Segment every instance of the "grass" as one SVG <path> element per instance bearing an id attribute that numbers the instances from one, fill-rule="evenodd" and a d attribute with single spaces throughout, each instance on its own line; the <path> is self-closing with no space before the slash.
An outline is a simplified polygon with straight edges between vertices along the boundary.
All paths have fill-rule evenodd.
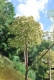
<path id="1" fill-rule="evenodd" d="M 14 69 L 13 69 L 6 67 L 1 67 L 0 65 L 0 80 L 24 80 L 26 78 L 19 72 L 18 72 Z M 29 78 L 28 80 L 30 80 Z"/>

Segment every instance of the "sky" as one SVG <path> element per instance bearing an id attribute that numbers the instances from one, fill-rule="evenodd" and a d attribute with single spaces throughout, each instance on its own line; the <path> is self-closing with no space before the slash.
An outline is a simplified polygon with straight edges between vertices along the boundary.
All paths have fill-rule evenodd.
<path id="1" fill-rule="evenodd" d="M 14 7 L 15 13 L 16 14 L 15 17 L 17 17 L 17 16 L 22 16 L 25 15 L 25 16 L 33 16 L 34 17 L 34 20 L 38 21 L 41 25 L 42 30 L 47 31 L 47 30 L 51 30 L 52 29 L 52 24 L 54 23 L 52 22 L 51 16 L 49 16 L 50 13 L 52 13 L 51 10 L 54 10 L 54 0 L 8 0 L 11 1 Z M 50 11 L 50 12 L 49 11 Z M 49 12 L 49 13 L 48 13 Z"/>

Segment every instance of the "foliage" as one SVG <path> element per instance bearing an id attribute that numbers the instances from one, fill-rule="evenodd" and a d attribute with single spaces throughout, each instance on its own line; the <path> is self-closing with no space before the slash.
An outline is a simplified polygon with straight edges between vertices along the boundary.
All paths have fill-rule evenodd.
<path id="1" fill-rule="evenodd" d="M 47 64 L 49 67 L 49 61 L 50 59 L 50 64 L 52 67 L 54 60 L 53 61 L 54 56 L 54 53 L 51 49 L 42 59 L 42 62 Z M 41 54 L 38 56 L 42 56 L 46 50 L 44 50 L 38 54 Z"/>
<path id="2" fill-rule="evenodd" d="M 40 60 L 41 64 L 43 67 L 44 69 L 44 65 L 47 69 L 45 73 L 46 74 L 45 78 L 47 78 L 47 75 L 49 79 L 49 69 L 50 65 L 52 68 L 54 65 L 54 53 L 51 49 L 41 60 L 41 62 Z M 39 57 L 43 55 L 45 51 L 46 53 L 46 50 L 45 50 L 43 50 L 43 51 L 39 53 Z M 53 72 L 54 71 L 50 72 L 53 73 Z M 53 74 L 52 75 L 53 77 Z"/>
<path id="3" fill-rule="evenodd" d="M 0 24 L 4 26 L 8 26 L 8 24 L 9 24 L 13 21 L 14 17 L 13 19 L 14 13 L 14 8 L 11 2 L 4 2 L 7 0 L 0 0 L 1 5 L 0 6 Z"/>
<path id="4" fill-rule="evenodd" d="M 44 78 L 46 74 L 47 67 L 42 65 L 40 64 L 42 63 L 38 63 L 38 67 L 36 69 L 36 80 L 44 80 Z"/>
<path id="5" fill-rule="evenodd" d="M 10 36 L 10 34 L 8 30 L 8 25 L 9 25 L 13 22 L 14 18 L 14 8 L 11 2 L 9 2 L 6 0 L 0 0 L 0 5 L 1 3 L 0 8 L 0 53 L 6 54 L 7 52 L 8 54 L 8 42 L 7 41 Z"/>
<path id="6" fill-rule="evenodd" d="M 25 66 L 24 61 L 22 64 L 21 60 L 22 58 L 22 62 L 24 60 L 23 56 L 24 55 L 19 53 L 24 53 L 25 47 L 26 42 L 27 44 L 28 52 L 29 52 L 28 56 L 29 60 L 28 59 L 29 63 L 28 63 L 30 67 L 32 65 L 34 61 L 38 60 L 39 57 L 43 55 L 42 54 L 46 51 L 45 50 L 49 48 L 49 45 L 51 45 L 51 41 L 49 41 L 43 40 L 42 42 L 41 41 L 42 39 L 42 30 L 41 30 L 39 22 L 36 22 L 33 18 L 32 16 L 27 17 L 23 16 L 18 16 L 14 21 L 14 14 L 15 16 L 14 9 L 14 8 L 11 2 L 7 2 L 7 0 L 0 0 L 0 53 L 5 55 L 6 56 L 7 56 L 9 52 L 9 57 L 12 61 L 12 62 L 7 58 L 3 56 L 0 56 L 0 73 L 1 71 L 0 75 L 1 74 L 0 78 L 2 78 L 2 80 L 9 80 L 11 79 L 16 80 L 14 79 L 19 80 L 24 80 L 24 77 L 22 77 L 21 73 L 19 74 L 16 74 L 17 73 L 15 72 L 10 70 L 9 68 L 12 68 L 14 67 L 15 69 L 20 71 L 21 72 L 23 73 L 22 74 L 25 74 Z M 32 80 L 42 80 L 47 78 L 49 74 L 49 64 L 48 66 L 47 61 L 49 57 L 48 52 L 47 55 L 44 56 L 38 64 L 37 62 L 37 66 L 35 65 L 28 73 L 28 77 L 32 78 Z M 53 69 L 54 64 L 54 60 L 53 62 L 54 56 L 53 51 L 50 51 L 51 55 L 50 53 L 51 61 L 51 66 Z M 52 77 L 54 76 L 53 74 L 54 72 L 52 69 Z M 13 78 L 12 76 L 14 75 L 15 77 Z M 54 50 L 54 47 L 51 49 Z M 20 50 L 21 48 L 22 50 L 22 51 Z M 16 75 L 17 75 L 17 77 L 16 79 Z M 47 33 L 46 35 L 48 36 Z M 37 46 L 38 43 L 39 45 Z M 5 69 L 7 69 L 8 67 L 8 70 Z M 9 45 L 8 43 L 9 41 Z M 40 42 L 42 43 L 40 44 L 40 43 Z M 14 66 L 13 64 L 14 62 Z M 8 71 L 8 75 L 7 73 Z M 14 74 L 12 73 L 16 73 Z"/>
<path id="7" fill-rule="evenodd" d="M 29 53 L 28 58 L 29 56 L 29 63 L 30 67 L 33 63 L 33 62 L 38 60 L 39 52 L 43 51 L 44 50 L 49 48 L 49 44 L 50 46 L 52 44 L 51 40 L 49 43 L 47 40 L 42 40 L 41 44 L 37 45 L 35 44 L 33 45 L 28 49 Z M 23 56 L 20 57 L 23 59 Z M 21 55 L 22 55 L 22 54 L 21 53 Z"/>
<path id="8" fill-rule="evenodd" d="M 35 58 L 36 58 L 38 53 L 37 52 L 37 48 L 36 44 L 35 44 L 31 46 L 28 51 L 29 51 L 28 57 L 29 59 L 28 58 L 29 62 L 28 60 L 28 65 L 31 66 Z"/>
<path id="9" fill-rule="evenodd" d="M 20 63 L 19 61 L 14 63 L 15 65 L 15 69 L 19 71 L 24 75 L 25 75 L 25 70 L 26 72 L 25 68 L 25 64 L 21 62 Z M 31 69 L 28 73 L 28 78 L 32 78 L 30 79 L 35 80 L 35 72 L 32 70 Z"/>
<path id="10" fill-rule="evenodd" d="M 13 58 L 10 58 L 11 60 L 14 64 L 14 70 L 15 68 L 18 72 L 19 70 L 24 76 L 25 74 L 25 70 L 26 72 L 25 68 L 25 64 L 21 62 L 20 58 L 18 57 L 20 56 L 13 56 Z M 35 80 L 35 72 L 32 70 L 31 69 L 28 73 L 28 78 L 32 78 L 30 79 Z"/>
<path id="11" fill-rule="evenodd" d="M 10 25 L 9 29 L 12 34 L 16 35 L 14 39 L 13 37 L 11 40 L 11 38 L 7 40 L 10 42 L 10 45 L 16 47 L 16 48 L 21 47 L 23 48 L 24 52 L 25 61 L 26 69 L 25 80 L 27 80 L 28 68 L 28 46 L 29 46 L 35 43 L 38 44 L 41 42 L 42 34 L 42 30 L 41 30 L 39 22 L 36 22 L 33 18 L 32 16 L 27 17 L 23 16 L 19 17 L 17 17 L 14 22 Z M 17 43 L 16 44 L 16 42 L 17 42 Z"/>
<path id="12" fill-rule="evenodd" d="M 25 75 L 25 64 L 24 64 L 21 62 L 15 62 L 15 69 L 19 71 L 23 74 Z"/>
<path id="13" fill-rule="evenodd" d="M 35 73 L 33 70 L 30 70 L 28 73 L 28 77 L 32 79 L 30 80 L 35 80 L 35 76 L 36 78 Z"/>
<path id="14" fill-rule="evenodd" d="M 48 41 L 44 39 L 43 39 L 40 45 L 37 46 L 37 53 L 38 53 L 44 50 L 49 48 L 49 47 L 52 43 L 52 41 Z"/>
<path id="15" fill-rule="evenodd" d="M 28 65 L 33 66 L 31 64 L 33 64 L 37 61 L 38 61 L 40 54 L 38 54 L 44 50 L 48 49 L 50 47 L 48 46 L 52 44 L 52 41 L 50 41 L 50 42 L 44 39 L 44 41 L 43 39 L 40 45 L 36 45 L 34 44 L 31 48 L 30 46 L 29 53 L 29 63 L 31 63 Z M 41 61 L 37 63 L 31 68 L 35 71 L 36 77 L 37 80 L 42 79 L 40 80 L 44 79 L 44 78 L 46 74 L 46 72 L 48 68 L 46 64 L 42 63 L 41 62 Z M 30 53 L 31 53 L 31 54 L 30 55 Z"/>
<path id="16" fill-rule="evenodd" d="M 34 43 L 39 44 L 41 40 L 42 36 L 42 33 L 39 22 L 36 22 L 33 18 L 32 16 L 27 17 L 23 16 L 20 17 L 20 16 L 16 18 L 14 22 L 10 25 L 9 29 L 12 34 L 16 35 L 16 37 L 12 39 L 8 39 L 8 40 L 10 43 L 10 45 L 18 48 L 19 46 L 24 47 L 24 46 L 27 40 L 28 46 Z M 17 43 L 16 44 L 16 42 L 17 42 Z"/>

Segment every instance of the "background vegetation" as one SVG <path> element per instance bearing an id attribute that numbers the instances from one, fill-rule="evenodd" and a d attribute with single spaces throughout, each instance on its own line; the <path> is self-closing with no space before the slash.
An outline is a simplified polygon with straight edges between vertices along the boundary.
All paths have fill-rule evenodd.
<path id="1" fill-rule="evenodd" d="M 43 39 L 44 31 L 42 31 L 40 26 L 39 22 L 36 22 L 33 18 L 32 16 L 27 17 L 25 16 L 21 16 L 21 17 L 19 16 L 15 18 L 14 17 L 15 14 L 13 5 L 12 4 L 12 3 L 5 0 L 0 0 L 1 5 L 0 6 L 0 66 L 6 67 L 5 68 L 6 70 L 7 64 L 9 68 L 13 68 L 17 71 L 18 71 L 25 76 L 26 68 L 25 69 L 26 63 L 26 59 L 27 61 L 27 68 L 30 68 L 34 63 L 34 62 L 38 61 L 38 60 L 48 49 L 53 43 L 52 39 L 48 40 L 50 39 L 46 36 L 46 40 L 44 35 L 44 37 Z M 52 69 L 51 72 L 52 70 L 52 80 L 54 79 L 53 76 L 54 78 L 54 73 L 53 75 L 54 71 L 53 69 L 54 67 L 54 47 L 52 47 L 46 55 L 37 63 L 28 71 L 28 78 L 31 78 L 31 80 L 49 80 L 49 64 L 51 64 L 50 65 Z M 50 59 L 50 63 L 49 63 L 49 59 Z M 48 32 L 44 33 L 47 34 L 47 33 Z M 14 71 L 13 73 L 15 74 Z M 27 60 L 26 58 L 27 56 Z M 1 69 L 0 71 L 1 73 Z"/>

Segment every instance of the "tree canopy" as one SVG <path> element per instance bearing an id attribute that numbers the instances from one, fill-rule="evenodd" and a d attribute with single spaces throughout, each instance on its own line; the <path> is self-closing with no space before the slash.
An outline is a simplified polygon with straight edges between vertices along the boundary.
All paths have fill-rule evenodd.
<path id="1" fill-rule="evenodd" d="M 27 41 L 28 46 L 29 45 L 32 45 L 34 43 L 39 44 L 41 42 L 42 36 L 42 32 L 39 22 L 36 22 L 33 18 L 32 16 L 27 17 L 23 16 L 18 16 L 20 17 L 15 18 L 14 22 L 10 25 L 9 29 L 12 34 L 16 35 L 15 38 L 9 39 L 9 41 L 12 47 L 13 46 L 18 47 L 20 43 L 21 46 L 24 46 Z"/>
<path id="2" fill-rule="evenodd" d="M 16 15 L 14 13 L 14 8 L 11 2 L 9 2 L 6 0 L 0 0 L 0 24 L 4 26 L 8 26 L 8 24 L 10 24 L 13 20 L 14 17 L 12 16 Z"/>
<path id="3" fill-rule="evenodd" d="M 0 53 L 5 53 L 7 51 L 8 47 L 7 44 L 8 46 L 7 38 L 8 40 L 9 35 L 8 26 L 13 22 L 15 13 L 14 12 L 14 8 L 11 2 L 8 2 L 8 0 L 0 0 L 0 45 L 1 43 L 0 48 Z"/>

